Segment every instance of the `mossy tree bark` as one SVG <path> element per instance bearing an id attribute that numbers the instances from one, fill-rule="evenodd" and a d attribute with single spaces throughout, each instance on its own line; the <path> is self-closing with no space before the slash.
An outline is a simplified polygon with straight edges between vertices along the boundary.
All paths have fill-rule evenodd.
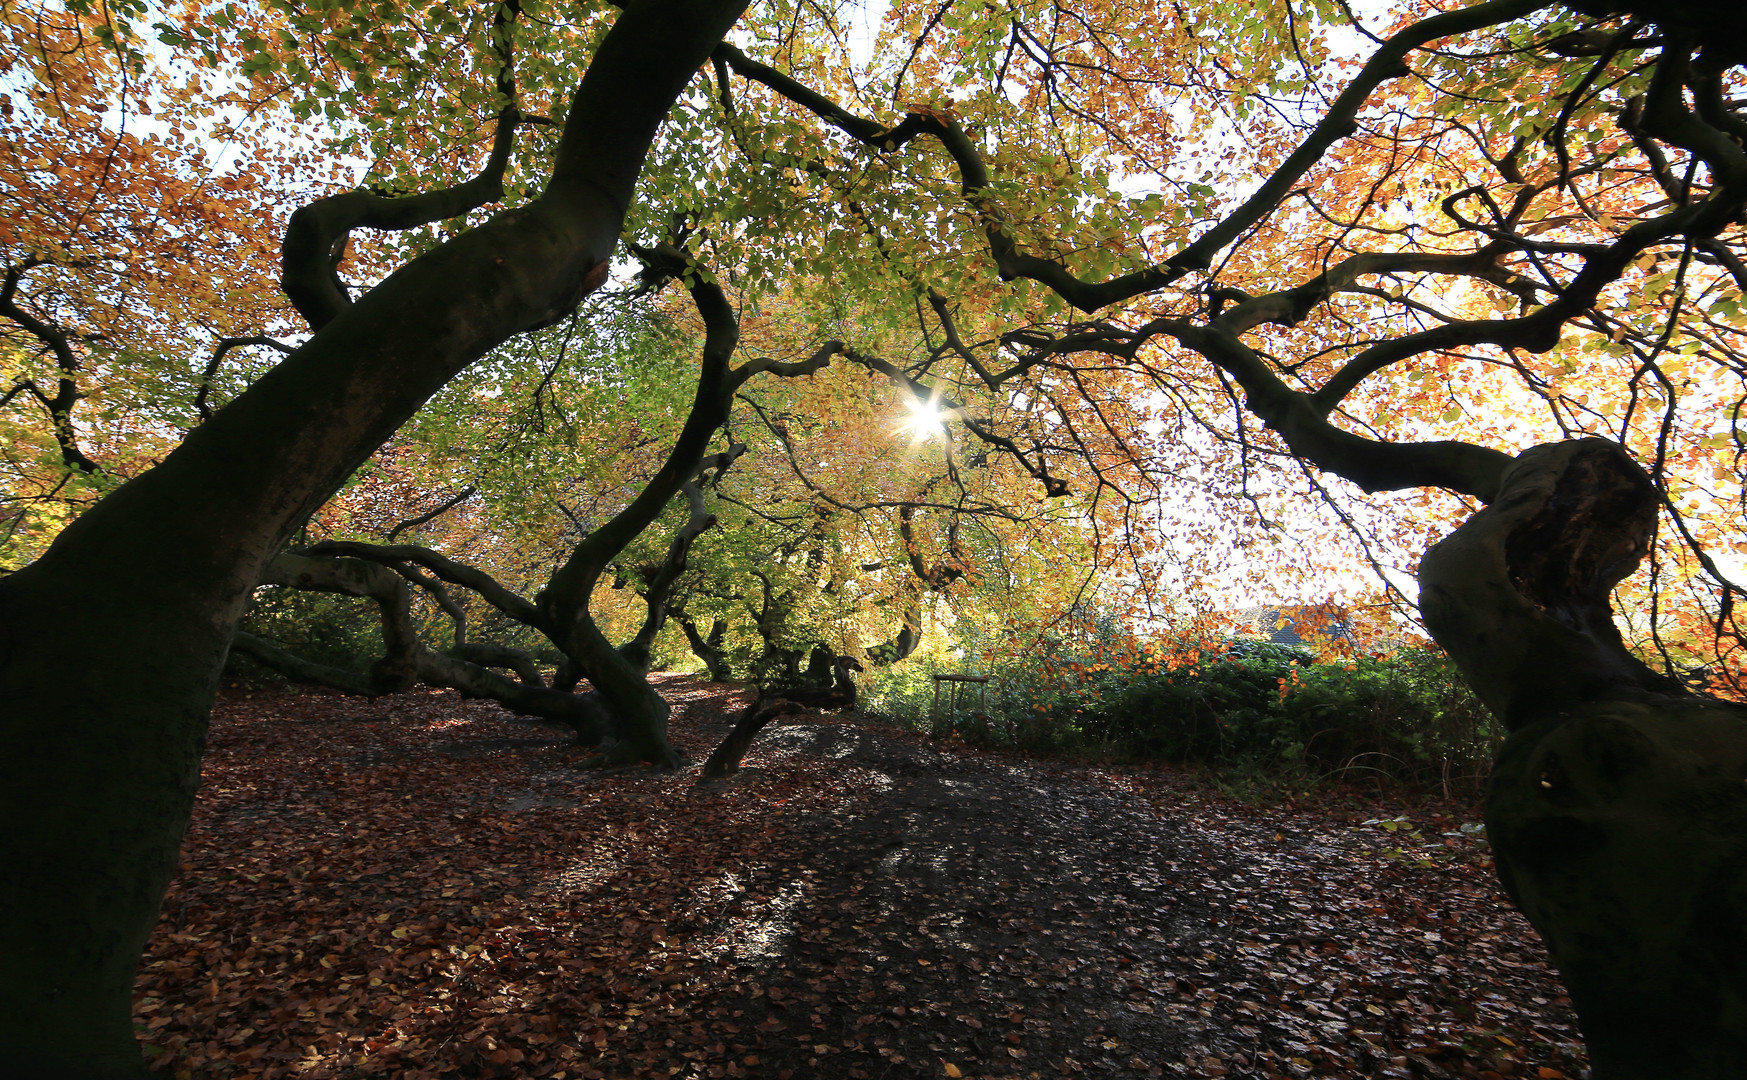
<path id="1" fill-rule="evenodd" d="M 1690 694 L 1677 681 L 1644 665 L 1625 648 L 1611 615 L 1609 593 L 1646 554 L 1658 515 L 1659 493 L 1615 443 L 1587 440 L 1537 447 L 1522 454 L 1502 478 L 1500 496 L 1427 554 L 1421 567 L 1422 609 L 1428 627 L 1509 731 L 1490 783 L 1485 815 L 1502 882 L 1546 942 L 1577 1009 L 1597 1080 L 1747 1076 L 1747 924 L 1740 916 L 1747 904 L 1747 708 Z"/>
<path id="2" fill-rule="evenodd" d="M 413 261 L 325 322 L 306 344 L 192 434 L 162 464 L 116 491 L 67 528 L 41 559 L 0 582 L 0 817 L 6 829 L 0 890 L 0 1061 L 16 1075 L 84 1080 L 145 1075 L 131 1025 L 131 989 L 137 963 L 172 873 L 197 782 L 208 713 L 237 616 L 265 566 L 306 516 L 447 380 L 509 336 L 559 318 L 604 277 L 638 174 L 662 118 L 743 8 L 743 0 L 650 0 L 629 6 L 603 43 L 573 96 L 551 181 L 543 195 Z"/>

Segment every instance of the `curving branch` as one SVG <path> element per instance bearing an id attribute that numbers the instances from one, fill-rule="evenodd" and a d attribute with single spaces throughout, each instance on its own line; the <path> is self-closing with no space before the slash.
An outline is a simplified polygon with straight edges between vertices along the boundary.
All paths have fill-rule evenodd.
<path id="1" fill-rule="evenodd" d="M 287 586 L 303 590 L 332 592 L 374 600 L 380 611 L 385 655 L 370 670 L 370 678 L 377 694 L 399 692 L 410 688 L 415 680 L 413 656 L 420 648 L 410 615 L 410 601 L 406 582 L 391 570 L 371 562 L 355 559 L 319 558 L 285 552 L 270 562 L 262 573 L 259 584 Z"/>
<path id="2" fill-rule="evenodd" d="M 305 554 L 315 556 L 348 557 L 385 564 L 406 562 L 421 566 L 443 580 L 471 590 L 510 618 L 543 632 L 546 628 L 543 615 L 535 605 L 501 585 L 490 575 L 478 569 L 458 562 L 428 548 L 409 544 L 374 544 L 358 541 L 325 541 L 309 548 Z"/>
<path id="3" fill-rule="evenodd" d="M 493 88 L 500 103 L 492 143 L 485 165 L 476 176 L 454 187 L 396 197 L 365 189 L 325 197 L 292 213 L 282 246 L 282 289 L 313 330 L 319 330 L 352 303 L 339 271 L 352 230 L 358 228 L 403 231 L 466 214 L 503 198 L 502 180 L 513 149 L 515 132 L 519 124 L 550 124 L 549 118 L 525 116 L 518 108 L 514 59 L 514 31 L 521 14 L 520 0 L 500 0 L 494 12 L 490 46 L 497 62 Z M 574 141 L 568 127 L 564 138 Z"/>
<path id="4" fill-rule="evenodd" d="M 418 682 L 457 689 L 466 697 L 493 699 L 518 714 L 561 723 L 573 728 L 584 742 L 599 742 L 617 732 L 613 716 L 598 694 L 575 694 L 546 687 L 530 657 L 523 650 L 487 645 L 464 645 L 452 655 L 443 655 L 423 646 L 411 621 L 406 581 L 389 566 L 355 557 L 286 554 L 276 557 L 268 566 L 261 583 L 366 598 L 377 603 L 386 655 L 363 674 L 308 661 L 252 635 L 238 634 L 232 647 L 290 678 L 371 696 L 403 691 Z M 520 679 L 513 680 L 488 669 L 496 665 L 515 668 Z"/>
<path id="5" fill-rule="evenodd" d="M 688 519 L 675 534 L 661 563 L 640 570 L 645 582 L 641 594 L 646 606 L 645 618 L 636 635 L 628 642 L 619 647 L 620 653 L 647 671 L 654 641 L 665 624 L 669 611 L 669 601 L 676 582 L 688 567 L 688 556 L 696 539 L 715 525 L 717 518 L 707 510 L 703 488 L 707 475 L 718 477 L 747 450 L 745 444 L 735 443 L 724 452 L 708 456 L 700 463 L 698 475 L 682 484 L 680 489 L 688 508 Z"/>
<path id="6" fill-rule="evenodd" d="M 457 645 L 448 651 L 448 655 L 456 659 L 487 668 L 503 667 L 513 670 L 524 685 L 533 687 L 546 688 L 546 683 L 533 657 L 525 650 L 508 646 L 484 643 L 464 643 Z"/>
<path id="7" fill-rule="evenodd" d="M 729 381 L 732 389 L 737 389 L 755 375 L 768 372 L 782 378 L 795 378 L 812 374 L 826 367 L 833 356 L 849 354 L 842 341 L 828 340 L 806 359 L 798 361 L 782 361 L 767 357 L 756 358 L 748 361 L 733 370 Z"/>
<path id="8" fill-rule="evenodd" d="M 8 268 L 0 282 L 0 316 L 10 320 L 32 336 L 53 355 L 58 371 L 55 394 L 46 394 L 33 380 L 26 380 L 19 386 L 38 401 L 48 415 L 55 440 L 65 467 L 89 474 L 101 471 L 99 464 L 86 455 L 79 442 L 77 430 L 72 422 L 72 411 L 83 396 L 78 387 L 79 359 L 66 332 L 35 317 L 17 303 L 17 290 L 26 272 L 46 263 L 29 257 L 22 264 Z"/>
<path id="9" fill-rule="evenodd" d="M 323 686 L 360 696 L 377 696 L 384 692 L 372 675 L 307 660 L 256 635 L 241 630 L 234 632 L 230 652 L 247 656 L 255 662 L 296 682 L 310 685 Z"/>
<path id="10" fill-rule="evenodd" d="M 948 556 L 930 566 L 923 560 L 919 541 L 915 535 L 913 523 L 918 507 L 911 503 L 900 508 L 898 516 L 900 538 L 903 542 L 906 555 L 914 575 L 932 591 L 941 591 L 966 575 L 967 564 L 958 535 L 958 518 L 955 514 L 948 523 Z"/>
<path id="11" fill-rule="evenodd" d="M 1222 329 L 1177 325 L 1169 331 L 1179 342 L 1203 355 L 1234 378 L 1247 393 L 1247 408 L 1284 439 L 1290 451 L 1323 469 L 1342 476 L 1370 492 L 1433 485 L 1490 502 L 1497 492 L 1500 480 L 1511 459 L 1500 451 L 1459 441 L 1396 443 L 1373 440 L 1336 427 L 1327 420 L 1327 411 L 1311 395 L 1292 389 L 1235 333 Z"/>
<path id="12" fill-rule="evenodd" d="M 321 330 L 353 302 L 339 271 L 351 232 L 359 227 L 400 232 L 462 215 L 503 198 L 502 179 L 512 151 L 519 113 L 513 104 L 505 106 L 498 118 L 493 143 L 484 168 L 474 178 L 453 187 L 406 196 L 390 196 L 364 188 L 325 197 L 292 212 L 282 244 L 281 289 L 313 330 Z"/>
<path id="13" fill-rule="evenodd" d="M 197 412 L 203 420 L 210 420 L 214 412 L 207 400 L 213 389 L 214 380 L 225 356 L 232 350 L 237 348 L 257 346 L 272 348 L 282 355 L 288 355 L 295 351 L 293 347 L 265 334 L 245 337 L 229 337 L 221 339 L 216 345 L 212 356 L 203 370 L 200 378 L 194 404 Z"/>
<path id="14" fill-rule="evenodd" d="M 888 666 L 908 658 L 920 644 L 922 636 L 922 611 L 919 603 L 914 600 L 906 605 L 900 616 L 899 629 L 891 640 L 871 646 L 866 650 L 869 663 L 878 666 Z"/>
<path id="15" fill-rule="evenodd" d="M 424 525 L 475 495 L 478 491 L 474 485 L 469 484 L 455 495 L 441 503 L 435 508 L 427 513 L 397 523 L 388 533 L 385 539 L 387 543 L 393 543 L 403 531 Z"/>
<path id="16" fill-rule="evenodd" d="M 458 649 L 467 645 L 467 618 L 464 610 L 443 585 L 440 581 L 405 563 L 389 563 L 388 567 L 411 583 L 425 591 L 442 611 L 450 617 L 453 630 L 453 646 Z"/>
<path id="17" fill-rule="evenodd" d="M 733 368 L 730 361 L 739 343 L 739 320 L 725 293 L 689 255 L 667 243 L 634 250 L 657 277 L 682 277 L 705 326 L 699 377 L 691 408 L 667 459 L 628 506 L 580 540 L 565 564 L 555 573 L 537 601 L 569 653 L 571 644 L 604 655 L 605 641 L 587 618 L 588 597 L 611 561 L 658 516 L 689 479 L 704 467 L 704 450 L 727 421 L 737 389 L 753 376 L 766 371 L 787 377 L 809 374 L 825 367 L 833 356 L 846 352 L 840 342 L 828 342 L 807 359 L 790 363 L 762 357 Z"/>
<path id="18" fill-rule="evenodd" d="M 1304 320 L 1316 306 L 1340 293 L 1351 290 L 1361 277 L 1405 273 L 1434 273 L 1473 277 L 1505 287 L 1517 286 L 1523 279 L 1499 263 L 1503 250 L 1499 245 L 1488 245 L 1474 252 L 1458 254 L 1402 252 L 1365 253 L 1351 256 L 1300 285 L 1259 296 L 1244 296 L 1209 322 L 1232 332 L 1244 332 L 1268 323 L 1291 328 Z"/>
<path id="19" fill-rule="evenodd" d="M 1506 22 L 1552 5 L 1550 0 L 1495 0 L 1423 19 L 1387 39 L 1344 90 L 1305 139 L 1254 194 L 1193 242 L 1160 264 L 1102 281 L 1082 280 L 1057 261 L 1021 251 L 998 204 L 988 196 L 990 179 L 979 148 L 953 117 L 933 110 L 912 111 L 894 128 L 855 115 L 815 91 L 724 43 L 712 56 L 743 76 L 804 107 L 861 144 L 890 153 L 925 133 L 938 140 L 960 170 L 961 192 L 983 219 L 986 240 L 1002 280 L 1025 278 L 1045 285 L 1079 310 L 1090 313 L 1165 287 L 1190 272 L 1210 268 L 1214 255 L 1268 215 L 1335 143 L 1355 132 L 1358 110 L 1382 83 L 1409 74 L 1405 57 L 1431 41 Z"/>
<path id="20" fill-rule="evenodd" d="M 693 653 L 705 664 L 710 681 L 718 682 L 733 681 L 733 670 L 724 643 L 728 625 L 724 618 L 713 618 L 708 633 L 700 631 L 697 623 L 678 601 L 669 600 L 668 613 L 681 628 Z"/>

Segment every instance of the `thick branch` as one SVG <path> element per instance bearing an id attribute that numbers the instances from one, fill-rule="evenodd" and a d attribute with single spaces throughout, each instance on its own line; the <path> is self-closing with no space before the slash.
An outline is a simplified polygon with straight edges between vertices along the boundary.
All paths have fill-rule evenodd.
<path id="1" fill-rule="evenodd" d="M 358 228 L 403 231 L 464 214 L 503 198 L 502 179 L 513 145 L 519 113 L 512 104 L 500 114 L 488 160 L 478 176 L 453 187 L 398 198 L 362 188 L 323 198 L 292 212 L 282 246 L 282 289 L 313 330 L 322 329 L 352 302 L 338 271 L 351 230 Z"/>
<path id="2" fill-rule="evenodd" d="M 318 556 L 344 556 L 380 563 L 409 562 L 422 567 L 444 580 L 471 590 L 510 618 L 544 632 L 546 628 L 544 617 L 536 606 L 503 586 L 485 572 L 458 562 L 430 549 L 410 544 L 373 544 L 355 541 L 326 541 L 310 548 L 306 554 Z"/>
<path id="3" fill-rule="evenodd" d="M 714 618 L 707 634 L 700 631 L 695 621 L 681 608 L 670 602 L 669 607 L 670 614 L 680 626 L 694 654 L 705 663 L 709 679 L 716 682 L 731 681 L 733 676 L 728 656 L 723 644 L 728 625 L 725 619 Z"/>
<path id="4" fill-rule="evenodd" d="M 329 687 L 360 696 L 376 696 L 383 692 L 372 675 L 307 660 L 279 647 L 260 637 L 243 631 L 237 631 L 232 638 L 231 652 L 245 655 L 263 666 L 297 682 Z"/>
<path id="5" fill-rule="evenodd" d="M 914 533 L 913 520 L 918 507 L 914 505 L 905 505 L 899 509 L 898 519 L 900 536 L 913 573 L 932 591 L 941 591 L 964 576 L 966 569 L 962 550 L 958 541 L 957 516 L 951 519 L 948 529 L 948 557 L 929 567 L 923 560 L 920 545 Z"/>
<path id="6" fill-rule="evenodd" d="M 700 781 L 724 778 L 737 772 L 742 758 L 759 733 L 770 721 L 787 712 L 795 712 L 795 707 L 785 700 L 768 698 L 761 695 L 754 700 L 741 715 L 728 735 L 705 762 L 700 775 Z"/>
<path id="7" fill-rule="evenodd" d="M 316 558 L 286 552 L 269 563 L 261 577 L 261 584 L 288 586 L 304 590 L 332 592 L 370 599 L 379 607 L 385 656 L 372 667 L 371 676 L 379 693 L 398 692 L 413 685 L 413 656 L 420 648 L 410 614 L 410 602 L 406 581 L 386 567 L 358 559 Z"/>
<path id="8" fill-rule="evenodd" d="M 502 667 L 512 669 L 524 685 L 543 688 L 547 685 L 532 656 L 525 650 L 507 646 L 484 643 L 461 644 L 448 651 L 451 657 L 484 667 Z"/>
<path id="9" fill-rule="evenodd" d="M 728 364 L 738 344 L 739 323 L 722 289 L 696 276 L 690 291 L 705 324 L 705 339 L 701 353 L 700 373 L 690 412 L 666 460 L 627 507 L 582 538 L 536 600 L 549 617 L 558 641 L 564 643 L 585 615 L 589 597 L 605 568 L 634 539 L 655 520 L 688 478 L 696 474 L 710 440 L 726 420 L 732 401 L 732 372 Z"/>
<path id="10" fill-rule="evenodd" d="M 576 730 L 580 742 L 593 745 L 614 734 L 616 726 L 608 709 L 597 693 L 574 694 L 507 677 L 478 664 L 421 648 L 416 657 L 418 677 L 428 685 L 452 687 L 466 697 L 493 700 L 517 714 L 564 724 Z"/>
<path id="11" fill-rule="evenodd" d="M 768 372 L 784 378 L 800 377 L 814 373 L 826 367 L 833 356 L 847 354 L 847 349 L 840 341 L 830 340 L 821 345 L 810 357 L 800 361 L 780 361 L 773 358 L 763 357 L 750 360 L 734 369 L 730 379 L 731 388 L 736 389 L 757 374 Z"/>
<path id="12" fill-rule="evenodd" d="M 593 694 L 578 695 L 546 688 L 531 662 L 519 664 L 509 655 L 521 651 L 477 645 L 463 648 L 458 656 L 446 656 L 425 648 L 418 640 L 410 619 L 406 583 L 389 568 L 360 558 L 320 557 L 284 554 L 270 563 L 262 583 L 368 598 L 377 602 L 388 655 L 367 676 L 305 661 L 252 637 L 242 643 L 247 654 L 290 676 L 352 692 L 374 695 L 405 690 L 416 681 L 457 689 L 465 696 L 491 699 L 518 713 L 568 724 L 586 741 L 597 742 L 614 731 L 605 703 Z M 522 681 L 512 680 L 487 669 L 486 663 L 517 667 Z"/>
<path id="13" fill-rule="evenodd" d="M 1506 287 L 1521 280 L 1499 264 L 1501 248 L 1491 246 L 1467 254 L 1378 252 L 1353 255 L 1296 287 L 1243 299 L 1213 320 L 1213 324 L 1232 332 L 1243 332 L 1268 323 L 1288 327 L 1297 326 L 1318 305 L 1355 285 L 1362 277 L 1400 273 L 1437 273 L 1476 277 Z"/>
<path id="14" fill-rule="evenodd" d="M 1461 442 L 1390 443 L 1377 441 L 1337 428 L 1326 419 L 1327 413 L 1311 395 L 1291 389 L 1274 374 L 1265 361 L 1231 332 L 1180 325 L 1170 330 L 1183 344 L 1205 356 L 1233 376 L 1248 394 L 1247 407 L 1283 438 L 1291 452 L 1370 491 L 1434 485 L 1490 502 L 1511 457 L 1499 451 Z"/>
<path id="15" fill-rule="evenodd" d="M 1626 649 L 1615 626 L 1609 600 L 1611 589 L 1632 573 L 1649 549 L 1661 500 L 1652 482 L 1618 445 L 1599 438 L 1533 447 L 1519 456 L 1504 475 L 1498 497 L 1425 555 L 1420 568 L 1421 608 L 1428 630 L 1452 654 L 1478 696 L 1513 731 L 1583 702 L 1662 699 L 1686 694 L 1678 681 L 1649 669 Z"/>
<path id="16" fill-rule="evenodd" d="M 717 477 L 747 450 L 745 444 L 735 443 L 725 452 L 709 456 L 699 465 L 699 475 L 680 486 L 688 507 L 688 518 L 671 540 L 665 558 L 646 574 L 642 594 L 646 607 L 646 617 L 635 637 L 620 647 L 620 653 L 647 670 L 650 651 L 667 618 L 669 597 L 677 580 L 687 569 L 689 553 L 696 539 L 716 524 L 716 517 L 707 510 L 703 489 L 704 476 L 713 471 Z"/>
<path id="17" fill-rule="evenodd" d="M 467 642 L 467 619 L 465 611 L 443 586 L 441 582 L 411 566 L 399 562 L 386 565 L 406 580 L 424 590 L 444 613 L 450 617 L 453 630 L 453 646 L 457 648 L 465 646 Z"/>
<path id="18" fill-rule="evenodd" d="M 589 605 L 595 586 L 610 563 L 657 518 L 686 480 L 696 475 L 710 441 L 727 420 L 733 399 L 734 374 L 729 364 L 740 339 L 735 311 L 720 288 L 698 272 L 692 274 L 690 292 L 706 326 L 699 377 L 691 409 L 665 461 L 628 506 L 582 538 L 536 599 L 551 638 L 615 707 L 641 709 L 650 730 L 665 724 L 666 706 L 647 684 L 645 663 L 616 649 L 590 616 Z"/>
<path id="19" fill-rule="evenodd" d="M 889 666 L 905 659 L 912 654 L 921 642 L 922 632 L 922 615 L 919 603 L 912 601 L 906 605 L 901 615 L 899 628 L 892 640 L 867 648 L 868 663 L 877 666 Z"/>

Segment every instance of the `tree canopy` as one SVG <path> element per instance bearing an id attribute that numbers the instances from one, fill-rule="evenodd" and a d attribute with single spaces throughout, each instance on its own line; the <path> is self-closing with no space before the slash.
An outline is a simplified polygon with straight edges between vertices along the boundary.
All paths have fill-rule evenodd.
<path id="1" fill-rule="evenodd" d="M 1277 582 L 1283 557 L 1309 600 L 1341 587 L 1328 564 L 1365 560 L 1397 572 L 1494 483 L 1500 456 L 1546 440 L 1597 434 L 1625 444 L 1668 493 L 1650 576 L 1631 605 L 1634 632 L 1676 664 L 1734 673 L 1728 573 L 1743 555 L 1717 508 L 1738 502 L 1739 275 L 1726 216 L 1728 146 L 1677 131 L 1661 32 L 1557 7 L 1494 5 L 1357 20 L 1338 6 L 1176 13 L 891 7 L 879 21 L 809 8 L 754 9 L 674 105 L 624 230 L 643 245 L 674 240 L 777 348 L 797 357 L 840 337 L 866 372 L 947 407 L 942 431 L 959 453 L 994 454 L 1085 505 L 1111 549 L 1168 540 L 1172 583 L 1192 595 L 1239 572 Z M 345 173 L 359 190 L 310 205 L 287 235 L 286 292 L 305 315 L 338 302 L 477 216 L 536 192 L 565 108 L 566 85 L 611 21 L 611 9 L 509 7 L 467 15 L 389 6 L 13 12 L 14 170 L 8 285 L 11 565 L 22 565 L 88 487 L 61 472 L 131 474 L 272 359 L 298 323 L 270 283 L 289 211 Z M 560 395 L 621 393 L 619 408 L 671 413 L 687 394 L 683 310 L 649 290 L 647 270 L 593 310 L 478 364 L 415 422 L 422 433 L 463 458 L 482 449 L 474 409 L 497 410 L 518 432 L 488 453 L 523 470 L 569 455 L 608 477 L 624 465 L 578 429 Z M 1684 78 L 1714 83 L 1715 107 L 1693 98 L 1694 123 L 1729 109 L 1729 55 L 1693 45 Z M 883 439 L 902 406 L 812 396 L 810 405 Z M 551 516 L 554 504 L 515 484 L 514 515 Z M 292 264 L 325 242 L 339 273 Z M 1161 574 L 1158 552 L 1130 553 L 1137 578 Z M 1233 563 L 1230 554 L 1260 543 L 1272 557 Z M 1405 498 L 1364 497 L 1354 487 L 1411 490 Z M 651 312 L 678 336 L 649 337 Z"/>
<path id="2" fill-rule="evenodd" d="M 396 629 L 363 691 L 424 677 L 617 735 L 623 756 L 671 763 L 663 703 L 644 677 L 668 615 L 710 652 L 737 622 L 745 660 L 796 667 L 807 646 L 891 661 L 913 648 L 923 609 L 977 595 L 1026 594 L 1043 620 L 1074 607 L 1099 571 L 1136 615 L 1268 589 L 1310 601 L 1350 586 L 1349 559 L 1398 591 L 1431 541 L 1466 520 L 1419 568 L 1423 617 L 1521 747 L 1506 754 L 1530 796 L 1565 785 L 1566 761 L 1667 730 L 1735 732 L 1737 714 L 1689 687 L 1740 696 L 1743 457 L 1747 23 L 1723 3 L 1407 3 L 1359 14 L 1343 3 L 1185 6 L 894 3 L 879 11 L 783 2 L 500 3 L 467 10 L 418 2 L 74 3 L 5 6 L 0 425 L 6 430 L 0 597 L 12 619 L 0 663 L 27 769 L 11 797 L 67 808 L 92 786 L 113 786 L 127 836 L 70 871 L 56 852 L 95 826 L 80 810 L 28 846 L 19 880 L 52 880 L 17 932 L 41 940 L 61 909 L 94 910 L 76 882 L 134 865 L 82 948 L 111 999 L 166 877 L 197 770 L 200 730 L 240 610 L 263 582 L 369 595 L 396 626 L 413 587 L 447 608 L 454 588 L 543 639 L 564 661 L 550 683 L 505 651 L 436 651 Z M 1617 970 L 1562 935 L 1569 897 L 1541 878 L 1533 813 L 1500 794 L 1500 821 L 1523 826 L 1505 872 L 1591 1017 L 1616 1018 Z M 1634 1015 L 1598 1058 L 1598 1075 L 1629 1075 L 1669 1016 Z M 62 655 L 73 640 L 127 658 L 68 701 Z M 80 1006 L 6 1000 L 19 1031 L 71 1026 Z M 1667 782 L 1685 792 L 1738 789 L 1730 755 L 1695 751 L 1710 771 Z M 1680 984 L 1678 952 L 1641 940 L 1657 978 Z M 1722 1018 L 1744 992 L 1737 975 L 1705 982 Z M 1699 1076 L 1726 1041 L 1705 1031 L 1683 1065 Z M 1731 809 L 1710 829 L 1726 866 L 1740 828 Z M 94 1053 L 124 1060 L 126 1037 L 112 1015 Z M 124 714 L 129 735 L 105 749 L 97 732 Z M 42 972 L 67 967 L 60 952 L 31 946 Z"/>

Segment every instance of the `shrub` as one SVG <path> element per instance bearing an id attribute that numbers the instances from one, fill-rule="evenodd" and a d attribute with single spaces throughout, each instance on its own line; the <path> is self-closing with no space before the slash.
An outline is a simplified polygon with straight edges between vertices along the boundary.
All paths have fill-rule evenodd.
<path id="1" fill-rule="evenodd" d="M 373 603 L 340 595 L 278 587 L 259 588 L 238 627 L 242 630 L 260 636 L 306 660 L 353 671 L 365 671 L 383 652 L 377 608 Z M 227 664 L 227 677 L 235 676 L 239 659 L 235 653 Z M 245 660 L 249 665 L 246 674 L 253 679 L 260 668 Z"/>
<path id="2" fill-rule="evenodd" d="M 1060 650 L 1045 649 L 997 674 L 986 714 L 963 710 L 936 717 L 932 713 L 932 669 L 923 665 L 883 680 L 870 711 L 943 737 L 1034 752 L 1069 752 L 1264 772 L 1301 781 L 1368 778 L 1468 792 L 1478 786 L 1499 736 L 1498 729 L 1441 653 L 1432 648 L 1405 648 L 1391 655 L 1319 662 L 1303 649 L 1249 640 L 1188 641 L 1150 652 L 1111 641 L 1105 651 L 1070 659 Z"/>

